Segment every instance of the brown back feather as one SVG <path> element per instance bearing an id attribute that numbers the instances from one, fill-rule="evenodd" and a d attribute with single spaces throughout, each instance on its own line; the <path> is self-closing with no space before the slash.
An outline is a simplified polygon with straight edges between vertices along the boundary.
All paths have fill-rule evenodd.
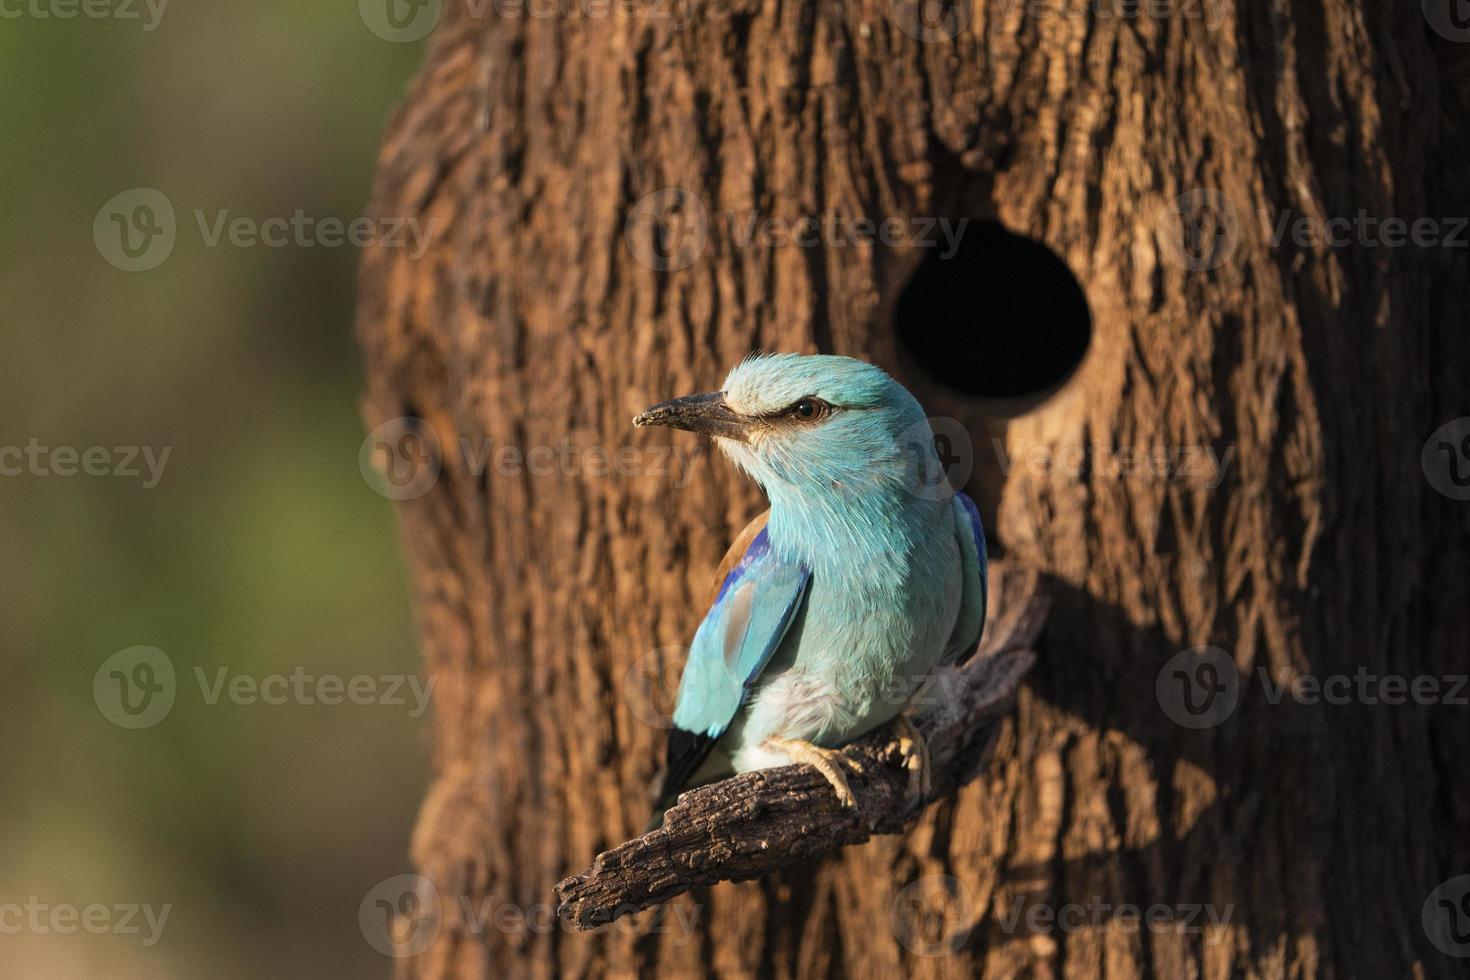
<path id="1" fill-rule="evenodd" d="M 740 561 L 756 536 L 765 528 L 769 518 L 769 508 L 755 518 L 737 535 L 717 569 L 712 586 L 705 603 L 705 609 L 712 607 L 719 593 L 721 586 L 728 575 Z"/>

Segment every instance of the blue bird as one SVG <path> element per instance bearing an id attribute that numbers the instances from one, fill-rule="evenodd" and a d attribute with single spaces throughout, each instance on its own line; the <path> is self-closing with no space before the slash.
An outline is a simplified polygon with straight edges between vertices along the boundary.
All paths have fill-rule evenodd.
<path id="1" fill-rule="evenodd" d="M 835 750 L 896 718 L 918 792 L 927 793 L 927 757 L 922 739 L 901 712 L 938 665 L 963 659 L 979 642 L 986 611 L 986 545 L 974 502 L 947 486 L 924 410 L 907 390 L 874 365 L 842 356 L 775 354 L 749 358 L 730 371 L 721 391 L 678 398 L 655 406 L 632 420 L 635 426 L 662 425 L 710 435 L 729 458 L 764 489 L 771 506 L 737 537 L 718 570 L 710 609 L 695 635 L 680 683 L 654 826 L 683 789 L 741 772 L 799 763 L 811 764 L 829 781 L 843 806 L 856 805 L 841 766 L 849 763 Z"/>

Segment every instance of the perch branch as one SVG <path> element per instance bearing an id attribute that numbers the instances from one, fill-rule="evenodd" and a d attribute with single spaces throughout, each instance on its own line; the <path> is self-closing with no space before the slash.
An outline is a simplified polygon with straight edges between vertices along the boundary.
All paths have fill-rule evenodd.
<path id="1" fill-rule="evenodd" d="M 590 868 L 557 884 L 558 914 L 580 931 L 594 928 L 719 881 L 752 879 L 787 866 L 816 859 L 879 834 L 900 834 L 929 803 L 953 793 L 983 771 L 1021 678 L 1036 659 L 1032 647 L 1045 622 L 1049 601 L 1037 573 L 998 562 L 991 564 L 990 618 L 978 652 L 962 667 L 940 675 L 921 698 L 914 722 L 929 748 L 931 787 L 922 800 L 909 796 L 909 773 L 889 725 L 843 748 L 843 752 L 862 766 L 847 777 L 858 802 L 856 808 L 842 808 L 827 781 L 811 766 L 797 765 L 746 773 L 685 792 L 667 812 L 662 827 L 599 854 Z"/>

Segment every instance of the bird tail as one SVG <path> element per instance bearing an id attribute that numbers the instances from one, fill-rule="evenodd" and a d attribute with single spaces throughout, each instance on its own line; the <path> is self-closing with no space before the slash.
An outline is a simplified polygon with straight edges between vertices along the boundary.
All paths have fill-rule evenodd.
<path id="1" fill-rule="evenodd" d="M 642 832 L 646 834 L 658 828 L 662 823 L 665 811 L 675 803 L 679 795 L 685 790 L 713 748 L 717 739 L 707 734 L 690 732 L 676 726 L 670 730 L 667 753 L 667 765 L 663 782 L 649 822 Z"/>

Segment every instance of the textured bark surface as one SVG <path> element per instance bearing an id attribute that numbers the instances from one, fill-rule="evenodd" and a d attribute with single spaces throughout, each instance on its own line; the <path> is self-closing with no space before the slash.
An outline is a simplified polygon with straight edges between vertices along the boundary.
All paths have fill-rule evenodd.
<path id="1" fill-rule="evenodd" d="M 1465 673 L 1467 506 L 1434 492 L 1418 465 L 1428 434 L 1470 409 L 1465 250 L 1272 244 L 1257 215 L 1446 217 L 1470 214 L 1469 48 L 1433 33 L 1413 2 L 1181 3 L 1170 16 L 1101 16 L 1111 5 L 984 2 L 953 8 L 948 30 L 923 43 L 900 28 L 911 3 L 734 3 L 661 8 L 679 16 L 508 17 L 450 0 L 379 160 L 374 213 L 419 218 L 431 237 L 424 256 L 378 247 L 365 254 L 358 328 L 366 359 L 368 423 L 421 415 L 438 435 L 443 471 L 430 492 L 400 504 L 428 669 L 437 676 L 430 787 L 413 840 L 413 863 L 449 899 L 436 943 L 399 967 L 404 976 L 1205 976 L 1452 976 L 1464 968 L 1426 939 L 1419 909 L 1438 882 L 1470 870 L 1469 708 L 1272 703 L 1254 676 Z M 757 492 L 706 451 L 670 473 L 648 451 L 690 442 L 628 428 L 631 415 L 665 396 L 710 389 L 755 346 L 857 355 L 890 367 L 934 413 L 958 418 L 975 437 L 977 495 L 998 546 L 1055 583 L 1050 624 L 989 770 L 909 830 L 755 882 L 720 885 L 596 934 L 477 925 L 465 914 L 488 898 L 525 909 L 553 902 L 552 885 L 642 826 L 663 742 L 627 683 L 650 665 L 674 673 L 725 545 L 762 506 Z M 751 211 L 769 217 L 977 216 L 1044 242 L 1069 265 L 1092 305 L 1093 347 L 1072 383 L 1037 409 L 1008 421 L 933 384 L 895 345 L 891 312 L 924 250 L 906 245 L 797 245 L 737 234 Z M 1249 676 L 1227 723 L 1199 731 L 1173 723 L 1154 692 L 1161 668 L 1181 649 L 1221 646 Z M 709 214 L 703 249 L 682 269 L 651 269 L 636 202 L 681 187 Z M 1225 260 L 1187 269 L 1167 206 L 1204 188 L 1225 196 L 1240 218 Z M 1206 447 L 1231 461 L 1219 482 L 1036 461 Z M 592 465 L 476 467 L 464 448 L 634 447 L 639 462 L 611 475 Z M 1138 929 L 1106 909 L 1207 904 L 1229 921 L 1198 931 Z M 1014 909 L 1075 904 L 1087 914 L 1078 928 L 1034 926 Z M 975 295 L 975 331 L 985 331 L 987 296 Z"/>

